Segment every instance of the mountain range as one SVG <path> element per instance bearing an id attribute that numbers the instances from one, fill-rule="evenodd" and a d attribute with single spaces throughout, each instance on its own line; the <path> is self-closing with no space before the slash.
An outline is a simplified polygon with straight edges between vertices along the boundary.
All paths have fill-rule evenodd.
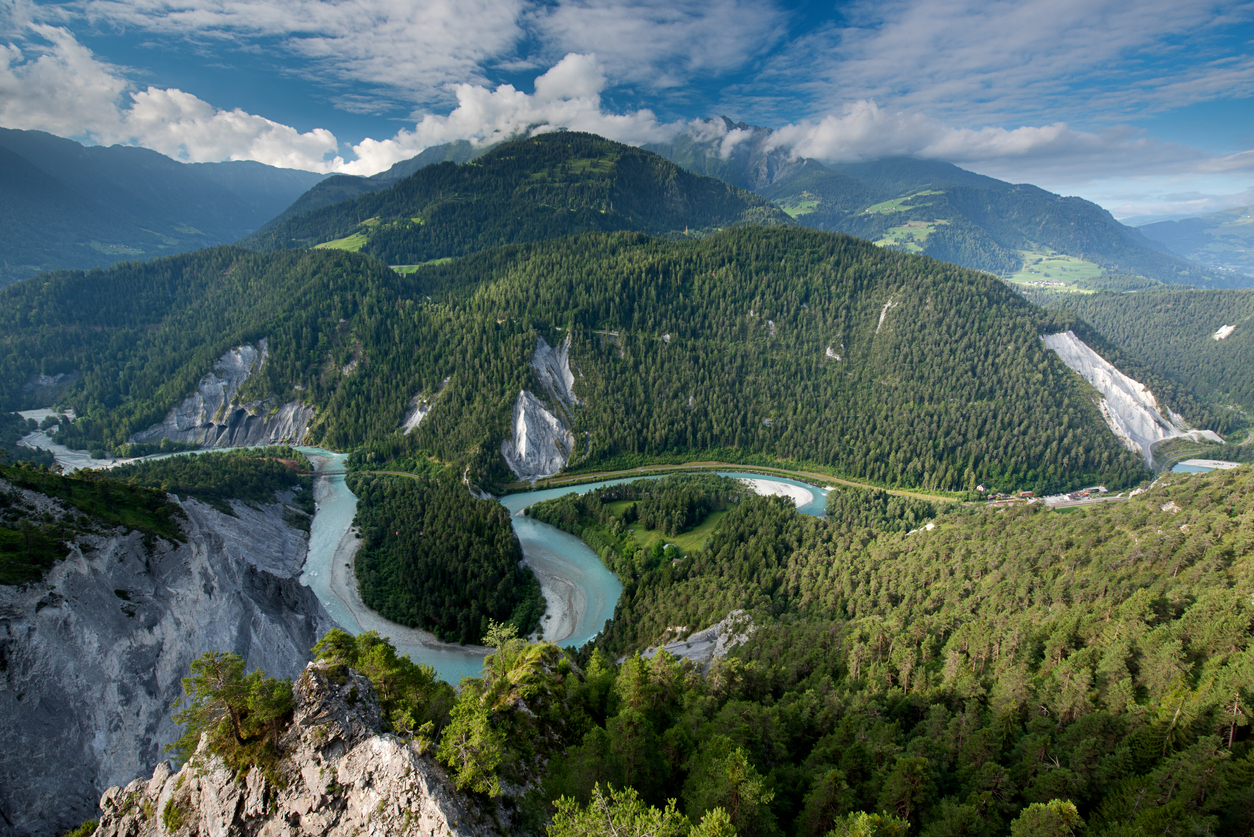
<path id="1" fill-rule="evenodd" d="M 48 270 L 105 266 L 122 260 L 147 258 L 231 242 L 259 228 L 324 177 L 310 172 L 278 168 L 251 161 L 186 164 L 147 149 L 122 146 L 86 146 L 42 132 L 0 129 L 0 229 L 0 286 Z"/>
<path id="2" fill-rule="evenodd" d="M 1138 231 L 1147 238 L 1190 260 L 1220 270 L 1238 274 L 1254 275 L 1254 206 L 1232 208 L 1210 214 L 1177 220 L 1152 223 L 1138 227 Z"/>
<path id="3" fill-rule="evenodd" d="M 903 157 L 827 165 L 813 159 L 794 157 L 787 148 L 774 143 L 772 130 L 722 118 L 666 143 L 645 146 L 692 171 L 713 176 L 753 190 L 773 201 L 804 225 L 818 229 L 846 232 L 890 246 L 991 272 L 1028 287 L 1068 285 L 1081 290 L 1128 289 L 1127 275 L 1142 277 L 1138 284 L 1181 283 L 1205 287 L 1244 287 L 1254 285 L 1250 277 L 1191 263 L 1140 232 L 1117 222 L 1105 209 L 1080 198 L 1060 196 L 1027 184 L 1009 184 L 944 162 Z"/>

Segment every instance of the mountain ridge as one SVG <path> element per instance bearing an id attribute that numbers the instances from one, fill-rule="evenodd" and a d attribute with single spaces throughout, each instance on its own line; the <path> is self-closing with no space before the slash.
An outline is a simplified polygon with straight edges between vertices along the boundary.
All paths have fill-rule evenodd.
<path id="1" fill-rule="evenodd" d="M 229 242 L 255 230 L 324 176 L 247 161 L 215 163 L 182 163 L 148 149 L 124 146 L 88 146 L 43 132 L 0 129 L 0 220 L 7 230 L 0 242 L 0 286 L 30 276 L 42 270 L 103 266 L 127 259 L 173 253 Z"/>

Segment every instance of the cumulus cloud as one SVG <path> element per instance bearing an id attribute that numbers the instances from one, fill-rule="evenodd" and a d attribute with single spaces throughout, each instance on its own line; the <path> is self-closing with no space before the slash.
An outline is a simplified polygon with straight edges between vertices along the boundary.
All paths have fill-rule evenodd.
<path id="1" fill-rule="evenodd" d="M 410 129 L 402 129 L 388 139 L 366 138 L 352 148 L 356 159 L 344 160 L 332 131 L 320 128 L 305 132 L 246 111 L 220 109 L 189 93 L 171 88 L 132 89 L 120 69 L 99 61 L 65 29 L 38 25 L 34 30 L 42 43 L 25 47 L 0 46 L 0 124 L 14 128 L 35 129 L 105 144 L 119 143 L 144 146 L 184 161 L 254 160 L 276 166 L 317 171 L 370 175 L 435 145 L 463 138 L 482 145 L 515 136 L 562 129 L 584 130 L 632 144 L 668 139 L 680 129 L 678 124 L 663 125 L 649 109 L 617 114 L 605 110 L 601 95 L 608 81 L 596 56 L 569 54 L 536 79 L 532 95 L 505 84 L 494 88 L 463 83 L 455 88 L 456 106 L 448 115 L 426 114 Z"/>
<path id="2" fill-rule="evenodd" d="M 275 166 L 326 171 L 343 164 L 338 158 L 326 159 L 338 149 L 335 137 L 324 128 L 305 133 L 239 109 L 223 111 L 190 94 L 174 89 L 133 90 L 118 68 L 99 61 L 65 29 L 36 24 L 32 28 L 41 43 L 0 46 L 0 124 L 12 128 L 42 130 L 62 136 L 78 137 L 103 144 L 123 143 L 144 146 L 184 161 L 255 160 Z"/>
<path id="3" fill-rule="evenodd" d="M 478 85 L 462 84 L 456 88 L 457 106 L 447 115 L 425 114 L 412 130 L 401 130 L 393 138 L 380 141 L 368 138 L 354 147 L 357 160 L 343 165 L 343 171 L 367 175 L 420 153 L 424 148 L 463 138 L 479 144 L 491 143 L 519 135 L 532 134 L 564 128 L 595 133 L 624 143 L 637 144 L 668 139 L 681 129 L 678 124 L 660 124 L 652 111 L 644 109 L 625 114 L 608 113 L 603 107 L 601 95 L 607 80 L 596 56 L 569 54 L 535 80 L 535 94 L 529 94 L 504 84 L 493 90 Z"/>
<path id="4" fill-rule="evenodd" d="M 20 48 L 12 44 L 0 45 L 0 124 L 11 128 L 43 130 L 63 136 L 72 136 L 95 132 L 101 128 L 110 130 L 119 122 L 116 104 L 128 86 L 116 69 L 100 62 L 65 29 L 43 25 L 33 25 L 33 32 L 45 42 L 45 46 Z"/>
<path id="5" fill-rule="evenodd" d="M 990 175 L 1017 180 L 1081 183 L 1116 174 L 1135 175 L 1151 169 L 1161 173 L 1227 171 L 1254 171 L 1254 151 L 1219 157 L 1189 146 L 1161 142 L 1124 127 L 1098 132 L 1076 130 L 1063 123 L 1007 129 L 1002 127 L 956 128 L 921 113 L 879 107 L 873 100 L 846 103 L 840 111 L 816 121 L 800 121 L 776 130 L 766 142 L 768 148 L 788 148 L 793 156 L 810 157 L 829 162 L 853 162 L 899 155 L 945 160 Z"/>

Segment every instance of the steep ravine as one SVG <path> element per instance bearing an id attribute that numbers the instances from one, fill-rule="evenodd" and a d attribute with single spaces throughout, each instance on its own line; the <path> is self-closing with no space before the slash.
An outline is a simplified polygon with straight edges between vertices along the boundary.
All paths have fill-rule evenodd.
<path id="1" fill-rule="evenodd" d="M 192 500 L 184 502 L 186 544 L 146 540 L 140 532 L 84 537 L 41 583 L 0 589 L 0 835 L 55 835 L 96 815 L 102 790 L 149 774 L 179 730 L 170 718 L 191 661 L 208 650 L 233 650 L 274 676 L 293 677 L 305 667 L 312 644 L 334 625 L 312 592 L 297 581 L 308 546 L 307 534 L 284 521 L 285 505 L 277 503 L 256 509 L 234 502 L 235 518 Z"/>

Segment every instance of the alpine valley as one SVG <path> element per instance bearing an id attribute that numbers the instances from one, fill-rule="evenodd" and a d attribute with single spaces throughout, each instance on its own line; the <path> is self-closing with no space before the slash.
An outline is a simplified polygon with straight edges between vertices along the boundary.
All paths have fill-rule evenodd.
<path id="1" fill-rule="evenodd" d="M 0 835 L 550 834 L 767 835 L 1110 835 L 1254 834 L 1254 599 L 1254 482 L 1249 465 L 1186 475 L 1167 469 L 1187 453 L 1235 464 L 1252 460 L 1249 277 L 1174 255 L 1090 203 L 908 157 L 831 167 L 772 148 L 769 131 L 723 120 L 643 149 L 574 131 L 541 132 L 488 146 L 440 145 L 371 178 L 251 174 L 248 214 L 148 222 L 128 210 L 80 201 L 52 245 L 20 261 L 47 271 L 0 289 L 0 652 Z M 612 579 L 611 618 L 576 646 L 575 623 L 596 604 L 591 581 L 547 563 L 560 542 Z M 70 194 L 11 148 L 13 212 Z M 70 254 L 128 234 L 127 255 L 171 254 L 92 267 Z M 10 131 L 8 139 L 98 162 L 134 149 L 78 149 Z M 477 675 L 446 683 L 426 651 L 472 657 Z M 186 188 L 220 195 L 227 170 L 210 169 Z"/>

